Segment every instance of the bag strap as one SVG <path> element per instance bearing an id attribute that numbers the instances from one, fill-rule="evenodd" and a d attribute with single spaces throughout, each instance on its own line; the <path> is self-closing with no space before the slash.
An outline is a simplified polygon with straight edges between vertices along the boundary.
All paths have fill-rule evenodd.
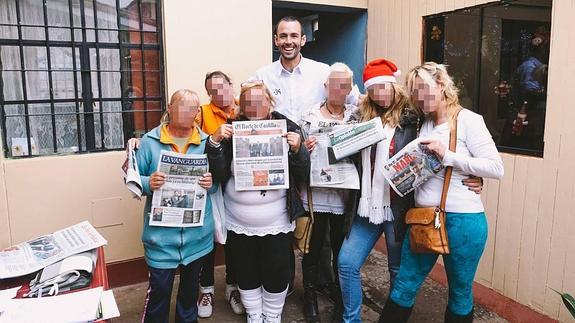
<path id="1" fill-rule="evenodd" d="M 310 216 L 311 222 L 313 225 L 314 219 L 313 200 L 312 195 L 312 190 L 310 186 L 309 187 L 308 185 L 307 190 L 308 208 Z"/>
<path id="2" fill-rule="evenodd" d="M 440 210 L 445 212 L 445 208 L 446 200 L 452 173 L 453 169 L 452 165 L 445 168 L 446 169 L 441 198 L 440 205 Z M 450 128 L 449 150 L 454 152 L 456 151 L 457 135 L 457 120 L 459 113 L 462 109 L 460 107 L 455 113 L 453 122 Z"/>

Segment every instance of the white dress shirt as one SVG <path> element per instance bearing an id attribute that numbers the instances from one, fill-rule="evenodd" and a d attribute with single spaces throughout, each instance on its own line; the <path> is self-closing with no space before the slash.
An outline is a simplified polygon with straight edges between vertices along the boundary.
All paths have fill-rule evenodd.
<path id="1" fill-rule="evenodd" d="M 279 59 L 276 61 L 257 70 L 255 74 L 249 80 L 262 80 L 271 92 L 275 102 L 275 110 L 298 124 L 303 114 L 307 114 L 307 109 L 326 100 L 324 83 L 329 75 L 329 65 L 302 57 L 301 55 L 301 61 L 292 72 L 287 71 L 282 65 Z"/>

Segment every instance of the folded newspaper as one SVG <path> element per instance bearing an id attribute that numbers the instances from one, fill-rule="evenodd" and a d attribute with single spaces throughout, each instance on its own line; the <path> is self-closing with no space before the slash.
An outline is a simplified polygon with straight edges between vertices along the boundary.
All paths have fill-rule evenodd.
<path id="1" fill-rule="evenodd" d="M 385 139 L 384 129 L 381 118 L 377 117 L 369 121 L 361 123 L 357 123 L 338 127 L 333 131 L 329 133 L 329 136 L 334 155 L 337 160 L 350 156 L 360 151 L 365 148 Z"/>
<path id="2" fill-rule="evenodd" d="M 330 123 L 322 121 L 312 123 L 309 130 L 310 132 L 309 137 L 316 137 L 316 146 L 310 154 L 311 167 L 310 168 L 310 187 L 336 188 L 349 189 L 354 189 L 356 190 L 360 188 L 359 174 L 353 162 L 348 158 L 344 158 L 339 161 L 335 159 L 329 138 L 328 133 L 332 131 L 334 126 L 340 125 L 337 121 Z"/>
<path id="3" fill-rule="evenodd" d="M 101 246 L 108 243 L 87 220 L 80 223 L 62 230 L 27 241 L 0 251 L 0 279 L 15 277 L 32 273 L 72 255 L 87 251 Z"/>
<path id="4" fill-rule="evenodd" d="M 388 160 L 384 167 L 384 175 L 390 185 L 399 196 L 403 196 L 409 193 L 433 176 L 438 172 L 443 169 L 443 165 L 434 153 L 428 150 L 425 145 L 420 143 L 421 139 L 416 139 L 410 143 Z"/>
<path id="5" fill-rule="evenodd" d="M 232 137 L 233 149 L 233 166 L 235 186 L 236 191 L 285 189 L 289 188 L 288 159 L 288 155 L 289 147 L 286 139 L 282 136 L 286 132 L 287 126 L 285 120 L 262 120 L 260 121 L 249 121 L 233 122 L 234 136 Z"/>
<path id="6" fill-rule="evenodd" d="M 154 191 L 152 201 L 152 208 L 149 221 L 149 226 L 180 227 L 197 227 L 203 225 L 207 191 L 199 185 L 199 181 L 203 175 L 209 171 L 207 155 L 203 154 L 182 154 L 169 151 L 162 151 L 159 158 L 158 171 L 166 174 L 166 182 L 161 188 Z"/>
<path id="7" fill-rule="evenodd" d="M 127 158 L 122 167 L 125 173 L 124 177 L 124 181 L 126 186 L 133 194 L 134 198 L 141 199 L 142 194 L 143 190 L 140 176 L 134 149 L 129 149 Z"/>

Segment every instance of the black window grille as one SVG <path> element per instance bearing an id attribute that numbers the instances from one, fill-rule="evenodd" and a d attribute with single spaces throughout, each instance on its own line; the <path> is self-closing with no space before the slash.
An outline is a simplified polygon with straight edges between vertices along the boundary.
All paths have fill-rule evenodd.
<path id="1" fill-rule="evenodd" d="M 0 5 L 0 110 L 4 154 L 8 157 L 20 157 L 68 153 L 79 153 L 123 149 L 128 138 L 140 136 L 158 124 L 165 104 L 162 41 L 161 4 L 159 0 L 1 0 Z"/>

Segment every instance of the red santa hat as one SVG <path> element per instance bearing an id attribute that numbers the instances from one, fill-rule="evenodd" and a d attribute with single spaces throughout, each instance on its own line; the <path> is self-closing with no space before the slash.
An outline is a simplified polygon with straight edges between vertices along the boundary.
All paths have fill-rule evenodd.
<path id="1" fill-rule="evenodd" d="M 393 62 L 385 59 L 377 59 L 370 62 L 365 66 L 363 74 L 364 87 L 367 88 L 373 84 L 390 83 L 397 83 L 396 77 L 400 77 L 401 73 Z"/>

